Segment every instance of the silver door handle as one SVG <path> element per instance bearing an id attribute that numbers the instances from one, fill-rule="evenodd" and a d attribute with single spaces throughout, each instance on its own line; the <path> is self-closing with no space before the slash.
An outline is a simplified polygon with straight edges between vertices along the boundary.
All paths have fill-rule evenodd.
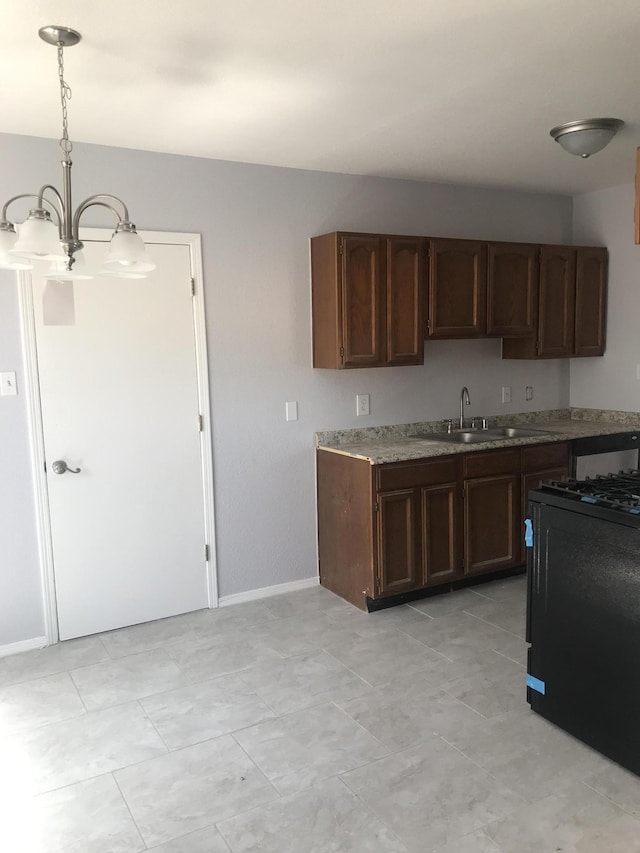
<path id="1" fill-rule="evenodd" d="M 59 474 L 63 474 L 68 472 L 76 474 L 81 472 L 81 468 L 70 468 L 64 460 L 57 460 L 52 463 L 52 469 L 54 473 Z"/>

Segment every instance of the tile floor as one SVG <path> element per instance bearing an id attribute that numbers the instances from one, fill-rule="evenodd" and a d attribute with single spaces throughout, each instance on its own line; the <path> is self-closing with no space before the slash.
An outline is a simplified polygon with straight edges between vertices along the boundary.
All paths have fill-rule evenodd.
<path id="1" fill-rule="evenodd" d="M 7 853 L 233 853 L 537 853 L 633 853 L 640 850 L 640 781 L 529 711 L 525 701 L 524 578 L 518 576 L 367 616 L 321 588 L 214 611 L 204 611 L 122 630 L 0 660 L 0 850 Z"/>

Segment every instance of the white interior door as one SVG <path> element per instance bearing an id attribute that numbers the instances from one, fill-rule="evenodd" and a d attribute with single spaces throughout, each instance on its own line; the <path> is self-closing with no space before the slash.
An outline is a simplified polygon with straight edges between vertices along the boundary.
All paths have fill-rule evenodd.
<path id="1" fill-rule="evenodd" d="M 199 407 L 189 246 L 153 244 L 147 247 L 157 267 L 146 279 L 130 280 L 98 277 L 69 284 L 47 283 L 33 272 L 35 322 L 52 536 L 55 583 L 60 639 L 67 639 L 199 609 L 208 606 L 201 448 L 198 421 Z M 107 244 L 90 242 L 84 250 L 89 265 L 99 267 Z M 80 473 L 54 473 L 54 461 L 63 461 Z"/>

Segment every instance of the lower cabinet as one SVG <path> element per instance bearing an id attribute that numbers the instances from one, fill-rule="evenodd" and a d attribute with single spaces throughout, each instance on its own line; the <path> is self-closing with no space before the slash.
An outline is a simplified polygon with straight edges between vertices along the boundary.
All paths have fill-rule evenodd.
<path id="1" fill-rule="evenodd" d="M 457 553 L 457 483 L 437 486 L 426 486 L 409 489 L 379 493 L 377 497 L 377 525 L 378 593 L 385 596 L 452 580 L 461 574 Z"/>
<path id="2" fill-rule="evenodd" d="M 520 565 L 525 561 L 524 526 L 528 491 L 544 479 L 565 479 L 569 472 L 569 443 L 558 443 L 462 453 L 444 457 L 381 465 L 321 449 L 317 453 L 319 567 L 321 584 L 366 611 L 369 600 L 410 592 Z"/>
<path id="3" fill-rule="evenodd" d="M 464 495 L 465 545 L 464 569 L 467 574 L 478 574 L 489 570 L 493 571 L 517 565 L 521 562 L 521 550 L 519 542 L 520 475 L 503 475 L 465 481 Z"/>

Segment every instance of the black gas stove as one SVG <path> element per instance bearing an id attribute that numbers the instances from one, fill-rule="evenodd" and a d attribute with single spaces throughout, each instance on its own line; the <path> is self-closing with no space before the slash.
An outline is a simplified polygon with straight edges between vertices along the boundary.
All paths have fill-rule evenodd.
<path id="1" fill-rule="evenodd" d="M 531 645 L 528 657 L 527 698 L 533 710 L 640 776 L 640 616 L 640 469 L 590 479 L 546 482 L 528 495 L 528 575 L 527 640 Z"/>
<path id="2" fill-rule="evenodd" d="M 569 504 L 578 502 L 584 506 L 572 506 L 573 511 L 585 511 L 590 506 L 595 512 L 589 513 L 600 517 L 608 517 L 596 511 L 603 510 L 621 513 L 627 517 L 626 522 L 621 518 L 616 519 L 618 523 L 624 523 L 640 527 L 640 470 L 634 469 L 582 480 L 570 479 L 566 481 L 548 481 L 541 484 L 538 491 L 543 494 L 555 505 L 560 505 L 552 498 L 554 497 Z"/>

